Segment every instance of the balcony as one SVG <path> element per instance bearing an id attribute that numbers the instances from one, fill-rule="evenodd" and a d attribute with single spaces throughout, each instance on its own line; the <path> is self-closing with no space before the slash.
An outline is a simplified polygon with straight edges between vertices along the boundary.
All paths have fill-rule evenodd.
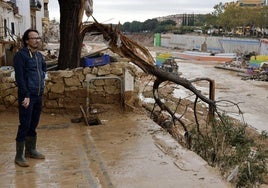
<path id="1" fill-rule="evenodd" d="M 2 5 L 6 5 L 7 6 L 3 6 L 6 8 L 13 11 L 14 15 L 18 14 L 19 12 L 18 6 L 16 4 L 16 0 L 9 0 L 11 1 L 3 2 L 1 3 L 7 3 Z"/>
<path id="2" fill-rule="evenodd" d="M 38 0 L 31 0 L 30 2 L 30 6 L 31 10 L 36 11 L 40 11 L 42 7 L 42 5 L 40 1 Z"/>

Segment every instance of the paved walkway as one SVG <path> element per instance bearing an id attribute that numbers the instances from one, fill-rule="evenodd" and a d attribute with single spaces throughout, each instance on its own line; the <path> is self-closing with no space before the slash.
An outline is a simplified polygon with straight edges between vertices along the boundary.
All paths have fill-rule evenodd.
<path id="1" fill-rule="evenodd" d="M 79 123 L 71 123 L 72 116 L 68 115 L 47 114 L 43 112 L 38 132 L 38 147 L 40 151 L 46 155 L 46 159 L 42 160 L 28 159 L 31 167 L 23 168 L 14 164 L 15 148 L 15 136 L 18 124 L 17 113 L 4 112 L 0 112 L 0 187 L 21 188 L 45 188 L 49 187 L 62 188 L 90 188 L 106 187 L 113 188 L 156 188 L 199 187 L 212 188 L 230 187 L 226 183 L 222 181 L 215 170 L 207 166 L 205 162 L 193 153 L 184 149 L 179 145 L 157 125 L 148 118 L 138 113 L 128 113 L 122 112 L 112 109 L 106 109 L 106 112 L 99 115 L 104 125 L 92 126 L 87 127 L 83 122 Z"/>

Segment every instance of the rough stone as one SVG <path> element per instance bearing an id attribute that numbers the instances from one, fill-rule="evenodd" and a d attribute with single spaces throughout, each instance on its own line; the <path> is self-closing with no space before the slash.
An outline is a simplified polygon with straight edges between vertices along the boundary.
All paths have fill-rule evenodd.
<path id="1" fill-rule="evenodd" d="M 88 67 L 85 67 L 83 70 L 83 75 L 91 74 L 92 72 L 92 68 Z"/>
<path id="2" fill-rule="evenodd" d="M 15 79 L 14 81 L 14 78 L 10 77 L 4 77 L 2 80 L 2 82 L 7 83 L 14 83 Z"/>
<path id="3" fill-rule="evenodd" d="M 109 94 L 116 94 L 120 93 L 120 89 L 119 91 L 118 87 L 114 86 L 109 86 L 111 87 L 107 87 L 105 90 L 106 93 Z"/>
<path id="4" fill-rule="evenodd" d="M 59 106 L 57 100 L 47 100 L 45 103 L 45 107 L 50 109 L 55 108 L 59 108 Z"/>
<path id="5" fill-rule="evenodd" d="M 97 86 L 101 86 L 105 85 L 105 80 L 103 79 L 96 79 L 98 80 L 94 80 L 92 81 L 93 85 Z"/>
<path id="6" fill-rule="evenodd" d="M 15 82 L 14 84 L 14 80 L 13 83 L 8 82 L 7 84 L 6 82 L 0 83 L 1 92 L 2 91 L 7 90 L 7 89 L 16 87 Z"/>
<path id="7" fill-rule="evenodd" d="M 75 91 L 79 89 L 80 88 L 76 86 L 72 86 L 70 87 L 66 87 L 65 90 L 65 94 L 68 92 Z"/>
<path id="8" fill-rule="evenodd" d="M 64 92 L 64 84 L 60 82 L 56 83 L 51 86 L 51 92 L 60 94 Z"/>
<path id="9" fill-rule="evenodd" d="M 81 83 L 78 77 L 74 77 L 70 78 L 64 78 L 65 85 L 68 87 L 75 86 L 81 86 Z"/>
<path id="10" fill-rule="evenodd" d="M 98 85 L 97 87 L 96 85 L 95 91 L 98 92 L 103 92 L 104 90 L 103 85 Z"/>
<path id="11" fill-rule="evenodd" d="M 109 75 L 111 71 L 110 72 L 111 69 L 109 64 L 104 66 L 99 67 L 97 75 L 100 76 L 102 76 Z"/>
<path id="12" fill-rule="evenodd" d="M 17 97 L 17 88 L 13 87 L 9 88 L 7 88 L 7 89 L 2 91 L 1 94 L 3 97 L 10 95 L 13 95 L 16 99 Z"/>
<path id="13" fill-rule="evenodd" d="M 6 105 L 11 105 L 15 103 L 17 99 L 17 98 L 11 95 L 9 95 L 4 98 Z"/>
<path id="14" fill-rule="evenodd" d="M 120 68 L 116 68 L 111 70 L 111 74 L 118 75 L 122 75 L 123 74 L 123 70 Z"/>
<path id="15" fill-rule="evenodd" d="M 64 96 L 63 93 L 59 93 L 49 92 L 47 95 L 47 99 L 50 100 L 55 100 L 61 98 L 65 97 Z"/>

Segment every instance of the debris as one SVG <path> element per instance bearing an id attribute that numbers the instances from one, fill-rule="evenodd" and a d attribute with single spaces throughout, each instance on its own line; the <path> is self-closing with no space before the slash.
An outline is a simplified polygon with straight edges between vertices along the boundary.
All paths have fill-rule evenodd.
<path id="1" fill-rule="evenodd" d="M 161 68 L 167 72 L 173 73 L 175 74 L 179 74 L 178 69 L 179 69 L 179 65 L 178 67 L 176 60 L 175 62 L 174 58 L 168 58 L 162 63 Z"/>
<path id="2" fill-rule="evenodd" d="M 83 105 L 80 105 L 80 109 L 81 111 L 86 125 L 89 126 L 88 119 L 86 114 L 82 106 Z"/>
<path id="3" fill-rule="evenodd" d="M 228 176 L 227 180 L 228 182 L 232 181 L 235 177 L 237 177 L 239 170 L 239 166 L 237 165 L 232 171 L 230 175 Z"/>
<path id="4" fill-rule="evenodd" d="M 73 123 L 78 123 L 82 122 L 83 118 L 84 117 L 81 117 L 77 118 L 72 118 L 71 121 Z"/>

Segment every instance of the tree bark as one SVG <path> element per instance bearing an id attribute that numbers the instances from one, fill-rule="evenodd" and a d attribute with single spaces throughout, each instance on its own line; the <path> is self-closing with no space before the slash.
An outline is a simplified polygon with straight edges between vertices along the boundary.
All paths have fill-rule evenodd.
<path id="1" fill-rule="evenodd" d="M 75 68 L 79 66 L 80 64 L 80 58 L 83 39 L 82 35 L 80 33 L 81 28 L 82 24 L 82 19 L 84 11 L 85 5 L 85 0 L 58 0 L 60 9 L 60 48 L 58 60 L 58 69 L 63 70 L 69 68 Z"/>

